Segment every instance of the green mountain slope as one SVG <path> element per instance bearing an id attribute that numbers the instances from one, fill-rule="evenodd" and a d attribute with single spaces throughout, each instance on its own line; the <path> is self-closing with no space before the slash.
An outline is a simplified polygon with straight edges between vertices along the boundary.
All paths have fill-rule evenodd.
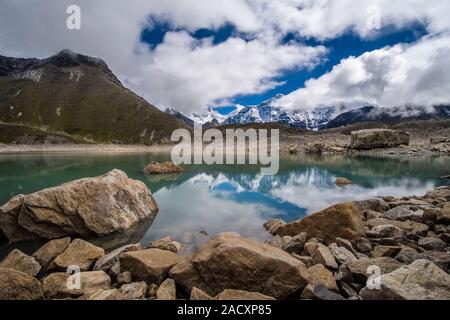
<path id="1" fill-rule="evenodd" d="M 66 140 L 74 142 L 121 143 L 132 144 L 154 144 L 167 142 L 173 130 L 184 126 L 177 119 L 159 110 L 123 86 L 103 61 L 65 50 L 47 59 L 19 59 L 0 56 L 0 141 L 8 143 L 19 140 L 24 136 L 36 136 L 43 140 L 46 135 L 62 137 Z"/>

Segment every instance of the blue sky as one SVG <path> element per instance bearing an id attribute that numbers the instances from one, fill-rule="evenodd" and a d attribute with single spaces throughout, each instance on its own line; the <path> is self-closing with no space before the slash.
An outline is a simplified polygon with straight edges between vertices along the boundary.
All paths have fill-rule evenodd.
<path id="1" fill-rule="evenodd" d="M 352 32 L 348 32 L 334 39 L 323 41 L 319 41 L 312 39 L 300 38 L 291 33 L 287 34 L 282 41 L 283 43 L 296 42 L 314 46 L 324 45 L 329 51 L 324 60 L 312 69 L 300 70 L 295 69 L 283 71 L 281 76 L 274 78 L 283 84 L 275 88 L 259 94 L 240 95 L 235 97 L 230 101 L 234 104 L 247 105 L 257 105 L 279 94 L 285 95 L 303 87 L 306 81 L 312 78 L 317 78 L 329 72 L 344 59 L 353 56 L 357 57 L 363 53 L 402 43 L 414 43 L 427 34 L 425 27 L 420 24 L 414 24 L 401 29 L 392 27 L 384 29 L 374 36 L 370 38 L 365 39 Z M 239 34 L 235 27 L 231 24 L 227 24 L 215 30 L 211 29 L 200 29 L 193 31 L 184 30 L 180 28 L 172 28 L 168 22 L 160 22 L 153 20 L 151 26 L 142 30 L 141 37 L 141 42 L 149 46 L 153 49 L 162 43 L 167 32 L 176 31 L 176 32 L 185 31 L 190 33 L 190 35 L 196 39 L 213 38 L 213 44 L 217 45 L 226 41 L 231 37 L 236 36 L 246 37 L 246 34 Z M 214 108 L 222 114 L 227 114 L 236 108 L 232 105 L 228 106 L 217 106 Z"/>

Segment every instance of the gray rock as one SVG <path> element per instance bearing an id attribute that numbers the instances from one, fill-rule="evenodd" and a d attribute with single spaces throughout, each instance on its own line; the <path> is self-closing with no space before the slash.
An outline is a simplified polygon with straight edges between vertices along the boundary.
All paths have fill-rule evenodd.
<path id="1" fill-rule="evenodd" d="M 129 272 L 127 271 L 122 273 L 117 276 L 117 282 L 119 285 L 130 284 L 132 281 L 132 274 Z"/>
<path id="2" fill-rule="evenodd" d="M 372 251 L 372 246 L 370 242 L 367 238 L 360 238 L 356 240 L 356 247 L 359 252 L 364 253 L 368 253 Z"/>
<path id="3" fill-rule="evenodd" d="M 353 280 L 361 284 L 365 284 L 369 276 L 371 276 L 370 269 L 375 267 L 379 268 L 379 271 L 383 274 L 389 273 L 403 266 L 403 264 L 396 260 L 388 257 L 383 257 L 381 258 L 377 258 L 354 260 L 342 265 L 343 266 L 350 272 Z M 353 282 L 347 277 L 342 277 L 344 281 Z M 344 271 L 344 267 L 342 268 Z"/>
<path id="4" fill-rule="evenodd" d="M 356 256 L 357 255 L 357 251 L 354 248 L 352 244 L 349 240 L 340 238 L 336 238 L 336 243 L 339 247 L 343 247 L 350 251 L 354 255 Z"/>
<path id="5" fill-rule="evenodd" d="M 328 268 L 334 269 L 338 269 L 338 265 L 335 258 L 331 252 L 328 247 L 322 244 L 318 244 L 317 248 L 312 255 L 313 261 L 316 264 L 321 264 Z"/>
<path id="6" fill-rule="evenodd" d="M 303 248 L 307 238 L 307 234 L 305 233 L 301 233 L 298 235 L 293 237 L 288 243 L 283 246 L 283 249 L 287 252 L 293 254 L 291 253 L 301 254 L 303 250 Z"/>
<path id="7" fill-rule="evenodd" d="M 400 246 L 388 246 L 379 245 L 375 246 L 372 252 L 372 257 L 374 258 L 385 257 L 389 257 L 393 258 L 400 252 L 401 248 Z"/>
<path id="8" fill-rule="evenodd" d="M 420 209 L 414 210 L 414 206 L 401 205 L 403 206 L 398 206 L 385 212 L 382 217 L 392 220 L 404 221 L 409 220 L 415 221 L 420 223 L 424 221 L 423 215 L 424 211 Z"/>
<path id="9" fill-rule="evenodd" d="M 447 245 L 446 244 L 445 242 L 438 238 L 432 237 L 425 237 L 427 238 L 423 238 L 418 241 L 418 245 L 427 250 L 441 250 L 445 249 Z"/>
<path id="10" fill-rule="evenodd" d="M 404 266 L 388 274 L 382 275 L 380 279 L 381 290 L 371 290 L 365 287 L 360 293 L 361 297 L 366 300 L 450 300 L 450 275 L 446 273 L 430 261 L 426 260 L 418 260 L 407 266 Z"/>
<path id="11" fill-rule="evenodd" d="M 401 236 L 404 234 L 402 230 L 402 229 L 399 228 L 393 225 L 380 225 L 371 229 L 370 231 L 366 232 L 366 235 L 370 238 L 388 238 Z"/>
<path id="12" fill-rule="evenodd" d="M 345 248 L 343 247 L 338 247 L 336 243 L 334 243 L 328 246 L 331 252 L 339 264 L 340 264 L 354 260 L 358 259 L 354 254 Z"/>
<path id="13" fill-rule="evenodd" d="M 369 210 L 370 211 L 374 211 L 380 213 L 382 213 L 390 209 L 390 208 L 387 202 L 382 199 L 378 198 L 373 198 L 375 199 L 370 199 L 356 202 L 361 211 L 365 211 Z"/>
<path id="14" fill-rule="evenodd" d="M 136 282 L 132 283 L 123 285 L 120 287 L 120 291 L 123 295 L 126 300 L 140 300 L 145 299 L 147 293 L 148 287 L 148 285 L 144 282 Z"/>

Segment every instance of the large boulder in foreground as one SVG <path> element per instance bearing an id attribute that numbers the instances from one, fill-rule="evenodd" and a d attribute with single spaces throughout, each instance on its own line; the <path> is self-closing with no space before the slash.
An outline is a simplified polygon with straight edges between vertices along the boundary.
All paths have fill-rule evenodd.
<path id="1" fill-rule="evenodd" d="M 82 179 L 67 183 L 57 187 L 46 189 L 25 196 L 21 195 L 15 197 L 0 208 L 0 231 L 12 242 L 16 242 L 40 238 L 49 239 L 54 239 L 72 235 L 83 236 L 103 236 L 119 231 L 124 231 L 136 225 L 144 219 L 154 219 L 158 211 L 158 207 L 150 191 L 144 183 L 128 178 L 124 171 L 114 170 L 101 177 Z"/>
<path id="2" fill-rule="evenodd" d="M 380 279 L 381 288 L 377 290 L 365 288 L 360 292 L 361 297 L 366 300 L 450 300 L 450 275 L 446 273 L 430 261 L 426 260 L 417 260 L 411 264 L 400 268 L 390 273 L 382 275 Z"/>
<path id="3" fill-rule="evenodd" d="M 396 147 L 402 145 L 409 145 L 410 137 L 408 133 L 403 131 L 398 131 L 386 129 L 366 129 L 368 130 L 355 131 L 351 133 L 351 144 L 350 148 L 358 150 L 367 150 L 381 148 L 389 148 Z"/>
<path id="4" fill-rule="evenodd" d="M 215 296 L 227 289 L 233 289 L 259 293 L 279 299 L 288 297 L 292 294 L 301 292 L 307 283 L 307 270 L 304 264 L 283 250 L 257 241 L 243 238 L 236 233 L 225 233 L 217 236 L 206 244 L 191 257 L 186 258 L 172 268 L 169 274 L 172 279 L 188 293 L 195 287 L 199 288 L 211 296 Z"/>
<path id="5" fill-rule="evenodd" d="M 336 238 L 341 238 L 349 240 L 353 240 L 365 236 L 365 231 L 364 224 L 362 220 L 362 214 L 356 204 L 352 202 L 339 204 L 317 213 L 315 213 L 303 219 L 281 226 L 276 230 L 276 234 L 282 236 L 294 236 L 306 231 L 308 238 L 314 238 L 321 239 L 327 243 L 336 242 Z"/>
<path id="6" fill-rule="evenodd" d="M 11 269 L 0 268 L 0 300 L 37 300 L 42 298 L 42 292 L 41 283 L 35 278 L 23 272 Z"/>

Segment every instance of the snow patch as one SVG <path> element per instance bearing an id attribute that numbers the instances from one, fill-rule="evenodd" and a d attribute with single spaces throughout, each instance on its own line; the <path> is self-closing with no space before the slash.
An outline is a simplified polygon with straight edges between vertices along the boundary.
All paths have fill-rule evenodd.
<path id="1" fill-rule="evenodd" d="M 26 70 L 26 71 L 13 75 L 14 79 L 18 79 L 20 80 L 24 79 L 26 80 L 30 80 L 37 83 L 41 81 L 40 80 L 43 74 L 43 69 L 35 69 L 33 70 Z"/>

